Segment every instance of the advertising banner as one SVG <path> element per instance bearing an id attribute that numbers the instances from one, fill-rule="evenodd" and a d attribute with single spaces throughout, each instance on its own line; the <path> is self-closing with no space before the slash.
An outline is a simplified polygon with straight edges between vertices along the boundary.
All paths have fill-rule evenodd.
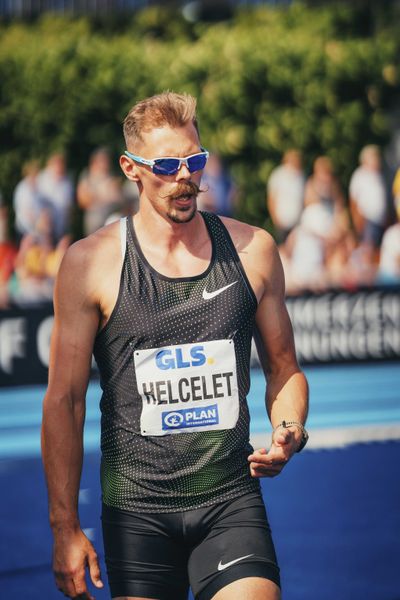
<path id="1" fill-rule="evenodd" d="M 11 308 L 0 312 L 0 387 L 42 383 L 47 382 L 51 330 L 53 325 L 53 309 L 51 304 L 38 307 L 22 308 Z"/>
<path id="2" fill-rule="evenodd" d="M 390 288 L 360 290 L 352 293 L 347 291 L 330 291 L 319 294 L 306 294 L 287 298 L 287 307 L 294 329 L 297 355 L 300 363 L 305 364 L 381 360 L 392 360 L 400 358 L 400 287 Z M 46 383 L 49 358 L 50 339 L 53 322 L 52 304 L 28 308 L 11 308 L 0 312 L 0 387 Z M 253 350 L 252 364 L 257 365 L 257 356 Z"/>
<path id="3" fill-rule="evenodd" d="M 331 291 L 317 295 L 309 295 L 287 298 L 287 307 L 294 328 L 297 354 L 301 364 L 373 360 L 387 360 L 400 358 L 400 288 L 361 289 L 353 293 L 341 291 L 335 292 Z"/>

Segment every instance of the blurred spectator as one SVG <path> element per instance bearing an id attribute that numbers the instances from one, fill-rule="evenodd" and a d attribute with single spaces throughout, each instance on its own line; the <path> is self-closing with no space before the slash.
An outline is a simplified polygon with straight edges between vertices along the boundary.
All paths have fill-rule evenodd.
<path id="1" fill-rule="evenodd" d="M 66 235 L 61 238 L 55 247 L 52 242 L 51 219 L 49 211 L 42 211 L 37 233 L 33 235 L 29 234 L 22 238 L 15 263 L 15 269 L 10 292 L 15 303 L 23 306 L 52 300 L 54 283 L 61 261 L 71 241 L 70 236 Z"/>
<path id="2" fill-rule="evenodd" d="M 5 308 L 8 304 L 9 297 L 8 290 L 8 283 L 14 269 L 16 254 L 17 256 L 17 247 L 9 240 L 8 233 L 8 212 L 7 208 L 3 203 L 2 198 L 0 193 L 0 308 Z"/>
<path id="3" fill-rule="evenodd" d="M 304 195 L 305 179 L 302 167 L 302 159 L 299 151 L 293 149 L 287 151 L 282 158 L 282 164 L 273 170 L 268 181 L 267 188 L 267 205 L 273 223 L 275 227 L 275 237 L 278 244 L 284 242 L 290 232 L 299 221 L 303 207 L 303 199 Z"/>
<path id="4" fill-rule="evenodd" d="M 26 234 L 31 234 L 35 232 L 37 219 L 38 219 L 42 205 L 42 201 L 38 186 L 39 163 L 36 161 L 30 161 L 25 164 L 22 171 L 23 175 L 23 179 L 18 183 L 15 189 L 13 199 L 13 203 L 15 215 L 15 230 L 19 238 Z"/>
<path id="5" fill-rule="evenodd" d="M 334 173 L 332 162 L 327 156 L 320 156 L 314 161 L 313 172 L 306 182 L 304 203 L 306 207 L 315 204 L 321 205 L 334 218 L 335 233 L 338 235 L 348 229 L 348 221 L 344 206 L 344 196 L 339 182 Z"/>
<path id="6" fill-rule="evenodd" d="M 54 281 L 56 277 L 64 255 L 70 244 L 72 240 L 70 235 L 64 235 L 59 241 L 55 247 L 47 254 L 44 265 L 44 271 L 46 276 L 50 278 Z"/>
<path id="7" fill-rule="evenodd" d="M 16 261 L 15 271 L 12 282 L 11 291 L 12 298 L 15 304 L 23 306 L 48 301 L 52 299 L 53 281 L 47 278 L 45 272 L 45 265 L 46 259 L 52 248 L 51 244 L 48 240 L 42 239 L 33 235 L 29 234 L 22 238 Z"/>
<path id="8" fill-rule="evenodd" d="M 377 255 L 372 245 L 366 242 L 363 242 L 356 244 L 349 257 L 346 267 L 353 280 L 353 284 L 357 287 L 364 286 L 372 286 L 375 281 L 377 270 Z"/>
<path id="9" fill-rule="evenodd" d="M 122 185 L 122 195 L 124 208 L 122 212 L 126 215 L 133 215 L 138 211 L 139 207 L 139 202 L 140 200 L 138 187 L 136 183 L 130 180 L 126 179 Z"/>
<path id="10" fill-rule="evenodd" d="M 229 175 L 224 168 L 221 160 L 217 154 L 210 154 L 202 176 L 201 187 L 205 190 L 198 198 L 198 209 L 215 213 L 222 216 L 233 216 L 235 189 L 233 183 Z"/>
<path id="11" fill-rule="evenodd" d="M 349 229 L 338 239 L 327 247 L 326 257 L 326 261 L 327 280 L 330 287 L 352 289 L 359 285 L 359 277 L 360 273 L 351 268 L 350 263 L 352 253 L 355 251 L 357 242 L 354 233 Z"/>
<path id="12" fill-rule="evenodd" d="M 313 204 L 305 208 L 302 214 L 300 222 L 290 233 L 285 244 L 280 246 L 280 251 L 285 274 L 287 292 L 294 292 L 306 289 L 320 290 L 327 286 L 328 280 L 326 266 L 326 259 L 328 247 L 334 238 L 335 222 L 332 214 L 322 204 Z"/>
<path id="13" fill-rule="evenodd" d="M 49 157 L 45 168 L 39 173 L 37 183 L 41 199 L 42 206 L 49 211 L 52 223 L 52 232 L 56 242 L 70 230 L 71 215 L 74 198 L 74 187 L 71 179 L 66 172 L 66 163 L 64 155 L 60 153 L 55 153 Z"/>
<path id="14" fill-rule="evenodd" d="M 385 182 L 381 170 L 381 158 L 379 148 L 373 145 L 368 145 L 363 148 L 360 154 L 360 166 L 356 169 L 351 178 L 349 191 L 350 197 L 350 208 L 354 226 L 359 238 L 363 243 L 368 244 L 375 248 L 379 247 L 381 241 L 387 218 L 387 210 Z"/>
<path id="15" fill-rule="evenodd" d="M 363 243 L 357 243 L 354 232 L 348 231 L 335 243 L 330 246 L 327 251 L 326 261 L 327 287 L 336 287 L 350 289 L 355 289 L 361 286 L 370 286 L 374 284 L 377 268 L 376 255 L 370 245 Z"/>
<path id="16" fill-rule="evenodd" d="M 122 195 L 120 180 L 111 174 L 111 167 L 109 154 L 107 148 L 99 148 L 90 155 L 88 168 L 81 174 L 78 185 L 77 192 L 78 204 L 84 212 L 84 229 L 85 235 L 89 235 L 104 225 L 108 217 L 113 213 L 121 209 Z"/>
<path id="17" fill-rule="evenodd" d="M 383 236 L 381 248 L 380 257 L 378 276 L 378 283 L 391 284 L 400 283 L 400 215 L 398 212 L 398 218 L 399 222 L 393 225 L 386 230 Z"/>
<path id="18" fill-rule="evenodd" d="M 116 210 L 110 214 L 109 214 L 103 225 L 107 225 L 118 220 L 123 217 L 134 215 L 138 210 L 139 206 L 139 192 L 137 184 L 127 179 L 123 184 L 121 190 L 122 194 L 120 203 L 116 206 Z"/>
<path id="19" fill-rule="evenodd" d="M 397 217 L 400 221 L 400 168 L 396 171 L 395 177 L 393 183 L 392 192 L 393 190 L 394 203 Z"/>
<path id="20" fill-rule="evenodd" d="M 3 234 L 7 231 L 8 215 L 8 211 L 3 199 L 3 196 L 0 189 L 0 233 Z"/>

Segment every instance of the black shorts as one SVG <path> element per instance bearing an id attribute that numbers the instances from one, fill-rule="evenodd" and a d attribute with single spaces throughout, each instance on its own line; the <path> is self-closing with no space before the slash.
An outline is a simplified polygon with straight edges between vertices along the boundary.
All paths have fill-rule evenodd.
<path id="1" fill-rule="evenodd" d="M 263 501 L 259 494 L 252 492 L 236 499 L 209 507 L 175 513 L 138 513 L 116 509 L 103 505 L 102 519 L 105 554 L 111 597 L 126 596 L 137 596 L 162 600 L 186 600 L 190 584 L 195 600 L 209 600 L 222 588 L 232 582 L 247 577 L 260 577 L 268 579 L 280 586 L 279 569 Z"/>

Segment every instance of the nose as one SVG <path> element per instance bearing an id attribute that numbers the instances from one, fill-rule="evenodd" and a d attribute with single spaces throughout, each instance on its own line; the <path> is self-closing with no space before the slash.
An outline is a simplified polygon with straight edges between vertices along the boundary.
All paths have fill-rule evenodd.
<path id="1" fill-rule="evenodd" d="M 191 174 L 187 166 L 183 163 L 181 163 L 181 165 L 176 175 L 176 179 L 179 181 L 180 180 L 190 180 L 191 176 Z"/>

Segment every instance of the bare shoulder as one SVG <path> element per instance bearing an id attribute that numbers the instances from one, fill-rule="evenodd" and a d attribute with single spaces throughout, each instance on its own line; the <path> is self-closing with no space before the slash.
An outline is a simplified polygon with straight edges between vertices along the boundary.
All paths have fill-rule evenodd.
<path id="1" fill-rule="evenodd" d="M 58 285 L 68 286 L 71 292 L 75 291 L 86 296 L 95 296 L 101 282 L 107 279 L 107 274 L 111 277 L 116 267 L 121 261 L 119 223 L 113 223 L 76 242 L 69 247 L 62 261 L 58 277 Z"/>
<path id="2" fill-rule="evenodd" d="M 221 219 L 228 230 L 236 249 L 241 257 L 245 255 L 249 256 L 252 260 L 268 260 L 272 258 L 277 251 L 276 245 L 271 235 L 263 229 L 231 218 L 221 217 Z"/>
<path id="3" fill-rule="evenodd" d="M 283 273 L 278 251 L 277 247 L 274 240 L 270 234 L 261 228 L 238 221 L 234 219 L 223 217 L 222 220 L 228 230 L 247 275 L 258 298 L 260 298 L 266 290 L 273 288 L 276 290 L 281 288 L 281 281 L 283 281 Z"/>

